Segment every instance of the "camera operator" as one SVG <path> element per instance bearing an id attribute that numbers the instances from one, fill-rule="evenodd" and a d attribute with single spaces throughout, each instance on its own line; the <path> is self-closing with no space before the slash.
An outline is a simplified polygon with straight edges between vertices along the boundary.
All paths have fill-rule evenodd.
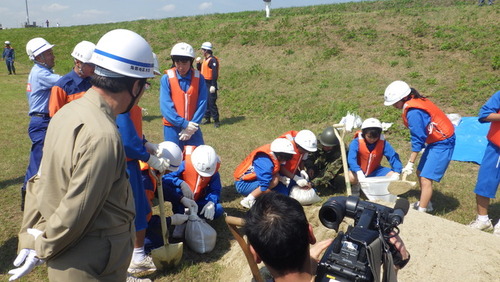
<path id="1" fill-rule="evenodd" d="M 332 243 L 333 239 L 325 240 L 317 243 L 311 226 L 308 222 L 303 208 L 297 200 L 278 193 L 267 193 L 257 198 L 256 202 L 246 214 L 245 233 L 250 244 L 249 248 L 257 264 L 263 261 L 275 281 L 313 281 L 322 252 Z M 390 241 L 400 252 L 403 258 L 407 259 L 409 255 L 400 237 L 395 235 Z"/>

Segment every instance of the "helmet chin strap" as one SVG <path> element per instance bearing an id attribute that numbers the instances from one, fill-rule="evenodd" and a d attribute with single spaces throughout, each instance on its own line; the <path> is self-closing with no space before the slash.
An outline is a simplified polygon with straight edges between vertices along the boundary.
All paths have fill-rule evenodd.
<path id="1" fill-rule="evenodd" d="M 133 87 L 132 85 L 132 89 L 128 89 L 128 93 L 130 94 L 131 98 L 131 100 L 125 111 L 120 114 L 128 113 L 132 108 L 135 104 L 136 101 L 140 95 L 141 92 L 144 86 L 144 84 L 139 90 L 138 95 L 134 96 L 132 92 L 133 91 Z"/>
<path id="2" fill-rule="evenodd" d="M 50 69 L 52 69 L 45 63 L 45 59 L 43 53 L 41 54 L 40 55 L 43 60 L 43 62 L 36 60 L 36 56 L 35 59 L 33 60 L 36 64 L 37 63 Z"/>

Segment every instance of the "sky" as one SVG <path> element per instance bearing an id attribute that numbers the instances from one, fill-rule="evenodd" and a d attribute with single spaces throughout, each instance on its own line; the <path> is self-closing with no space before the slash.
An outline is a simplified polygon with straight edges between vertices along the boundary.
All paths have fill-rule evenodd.
<path id="1" fill-rule="evenodd" d="M 262 11 L 264 17 L 265 3 L 261 0 L 134 0 L 27 0 L 0 0 L 0 23 L 3 28 L 22 28 L 27 20 L 26 1 L 28 6 L 29 23 L 35 22 L 39 26 L 45 26 L 48 19 L 50 28 L 57 25 L 64 26 L 130 21 L 144 19 L 160 19 L 164 18 L 211 14 L 218 13 L 226 13 L 246 11 Z M 271 17 L 273 8 L 279 8 L 353 2 L 357 2 L 362 0 L 271 0 Z"/>

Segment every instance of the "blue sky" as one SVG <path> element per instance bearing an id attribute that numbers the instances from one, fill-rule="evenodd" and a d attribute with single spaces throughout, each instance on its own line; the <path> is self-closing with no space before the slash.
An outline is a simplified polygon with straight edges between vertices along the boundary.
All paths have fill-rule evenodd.
<path id="1" fill-rule="evenodd" d="M 262 11 L 264 16 L 264 2 L 260 0 L 141 0 L 135 1 L 127 0 L 28 0 L 29 22 L 35 21 L 37 25 L 43 25 L 47 19 L 51 27 L 58 23 L 63 26 L 129 21 L 141 19 L 158 19 L 170 17 L 174 17 L 246 11 Z M 27 18 L 26 9 L 26 0 L 0 0 L 0 23 L 5 28 L 15 28 L 22 27 Z M 351 2 L 357 2 L 361 0 L 272 0 L 270 8 L 277 8 Z"/>

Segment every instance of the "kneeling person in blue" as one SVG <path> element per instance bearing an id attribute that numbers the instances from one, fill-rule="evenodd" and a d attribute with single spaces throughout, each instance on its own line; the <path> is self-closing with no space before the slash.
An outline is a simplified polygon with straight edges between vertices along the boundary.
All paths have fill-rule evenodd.
<path id="1" fill-rule="evenodd" d="M 224 211 L 222 205 L 219 203 L 220 199 L 220 194 L 222 186 L 218 170 L 220 166 L 220 160 L 214 149 L 210 145 L 190 146 L 184 146 L 184 160 L 177 171 L 164 175 L 163 180 L 163 185 L 164 189 L 167 187 L 174 188 L 177 195 L 194 200 L 198 206 L 198 213 L 200 217 L 210 220 L 216 219 L 222 215 Z M 165 199 L 172 203 L 173 212 L 177 214 L 184 214 L 184 205 L 175 198 L 173 199 Z"/>

